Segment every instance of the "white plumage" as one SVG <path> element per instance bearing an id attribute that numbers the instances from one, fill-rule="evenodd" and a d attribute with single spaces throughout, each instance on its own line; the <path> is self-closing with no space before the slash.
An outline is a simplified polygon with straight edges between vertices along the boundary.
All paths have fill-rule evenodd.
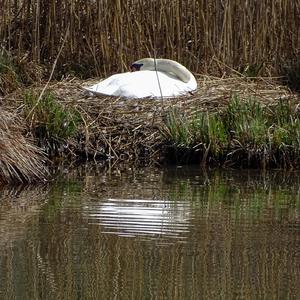
<path id="1" fill-rule="evenodd" d="M 197 89 L 197 83 L 192 73 L 179 63 L 172 60 L 164 59 L 160 59 L 144 58 L 133 63 L 131 69 L 137 72 L 127 72 L 113 75 L 95 85 L 88 87 L 84 87 L 84 89 L 97 95 L 105 95 L 132 98 L 142 98 L 149 97 L 153 98 L 166 97 L 173 97 L 180 96 Z"/>

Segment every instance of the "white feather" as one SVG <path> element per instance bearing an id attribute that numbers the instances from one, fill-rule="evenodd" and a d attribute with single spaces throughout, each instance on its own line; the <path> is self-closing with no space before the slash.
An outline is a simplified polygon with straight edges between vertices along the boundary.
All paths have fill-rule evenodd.
<path id="1" fill-rule="evenodd" d="M 140 71 L 122 73 L 113 75 L 106 79 L 90 87 L 84 87 L 84 89 L 97 95 L 105 95 L 132 98 L 142 98 L 149 97 L 153 98 L 166 97 L 173 97 L 180 96 L 197 89 L 197 83 L 193 75 L 184 67 L 175 61 L 163 59 L 156 60 L 156 67 L 153 63 L 154 60 L 146 58 L 140 60 L 134 63 L 144 63 L 144 64 Z M 178 77 L 183 77 L 186 82 L 185 82 Z"/>

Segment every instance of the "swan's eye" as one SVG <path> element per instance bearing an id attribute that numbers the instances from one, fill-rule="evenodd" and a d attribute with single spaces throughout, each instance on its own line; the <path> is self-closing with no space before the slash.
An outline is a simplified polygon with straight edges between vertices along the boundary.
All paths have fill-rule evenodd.
<path id="1" fill-rule="evenodd" d="M 143 65 L 144 64 L 133 63 L 130 67 L 130 69 L 132 72 L 139 71 Z"/>

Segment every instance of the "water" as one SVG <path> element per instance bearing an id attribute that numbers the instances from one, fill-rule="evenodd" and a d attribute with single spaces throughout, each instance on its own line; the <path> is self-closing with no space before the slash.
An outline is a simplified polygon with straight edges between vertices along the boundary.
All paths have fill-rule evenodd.
<path id="1" fill-rule="evenodd" d="M 294 172 L 286 173 L 275 171 L 264 174 L 256 171 L 205 171 L 197 167 L 161 169 L 150 168 L 134 170 L 109 171 L 99 167 L 88 166 L 66 172 L 51 184 L 35 188 L 3 189 L 0 198 L 0 299 L 300 299 L 300 195 L 300 173 Z"/>

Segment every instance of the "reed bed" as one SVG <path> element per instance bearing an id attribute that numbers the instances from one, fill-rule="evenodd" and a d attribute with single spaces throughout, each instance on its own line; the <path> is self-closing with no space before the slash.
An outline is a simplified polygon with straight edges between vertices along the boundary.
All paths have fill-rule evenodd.
<path id="1" fill-rule="evenodd" d="M 133 0 L 103 0 L 99 1 L 69 0 L 30 1 L 26 0 L 0 0 L 0 45 L 22 61 L 27 60 L 50 65 L 58 58 L 55 76 L 58 77 L 71 72 L 87 77 L 94 75 L 103 76 L 115 72 L 124 71 L 131 62 L 139 58 L 150 56 L 164 57 L 177 60 L 194 72 L 218 75 L 228 74 L 234 69 L 251 76 L 266 74 L 276 75 L 289 72 L 299 60 L 300 38 L 300 1 L 274 0 L 250 1 L 239 0 L 225 1 L 203 0 L 161 0 L 157 1 Z"/>
<path id="2" fill-rule="evenodd" d="M 160 163 L 166 160 L 167 149 L 175 144 L 163 134 L 169 117 L 175 110 L 179 113 L 178 118 L 183 115 L 189 120 L 197 117 L 199 113 L 215 114 L 220 113 L 226 109 L 230 100 L 235 94 L 244 102 L 251 98 L 255 99 L 262 105 L 268 107 L 283 101 L 299 101 L 299 97 L 282 86 L 275 84 L 271 78 L 261 78 L 251 79 L 244 77 L 234 77 L 222 79 L 210 76 L 201 76 L 198 82 L 199 88 L 193 95 L 172 99 L 140 99 L 136 100 L 111 97 L 92 96 L 83 90 L 81 86 L 93 84 L 97 81 L 85 81 L 74 79 L 56 82 L 51 82 L 47 91 L 58 104 L 50 105 L 51 109 L 43 110 L 44 114 L 37 108 L 33 123 L 31 117 L 28 117 L 28 110 L 24 104 L 24 91 L 21 93 L 17 92 L 4 98 L 3 105 L 8 106 L 13 104 L 15 108 L 20 107 L 19 111 L 31 126 L 30 133 L 35 134 L 35 128 L 48 122 L 49 118 L 44 116 L 49 114 L 62 116 L 61 120 L 53 123 L 60 125 L 75 120 L 73 131 L 68 134 L 64 131 L 60 136 L 56 135 L 55 139 L 57 143 L 54 151 L 45 145 L 41 145 L 50 156 L 68 157 L 72 159 L 82 158 L 87 159 L 109 158 L 113 163 L 122 162 L 153 163 Z M 25 93 L 41 93 L 41 88 L 31 88 Z M 53 107 L 59 107 L 59 113 L 53 114 Z M 68 118 L 70 110 L 76 118 Z M 46 137 L 54 136 L 47 130 Z M 39 101 L 48 101 L 46 97 Z M 54 116 L 49 120 L 55 120 Z"/>
<path id="3" fill-rule="evenodd" d="M 40 181 L 42 181 L 47 178 L 48 174 L 47 168 L 45 166 L 46 157 L 42 151 L 37 147 L 34 144 L 30 139 L 24 137 L 22 133 L 24 130 L 24 123 L 15 115 L 1 109 L 0 110 L 1 117 L 0 130 L 0 184 L 11 183 L 30 183 Z"/>

